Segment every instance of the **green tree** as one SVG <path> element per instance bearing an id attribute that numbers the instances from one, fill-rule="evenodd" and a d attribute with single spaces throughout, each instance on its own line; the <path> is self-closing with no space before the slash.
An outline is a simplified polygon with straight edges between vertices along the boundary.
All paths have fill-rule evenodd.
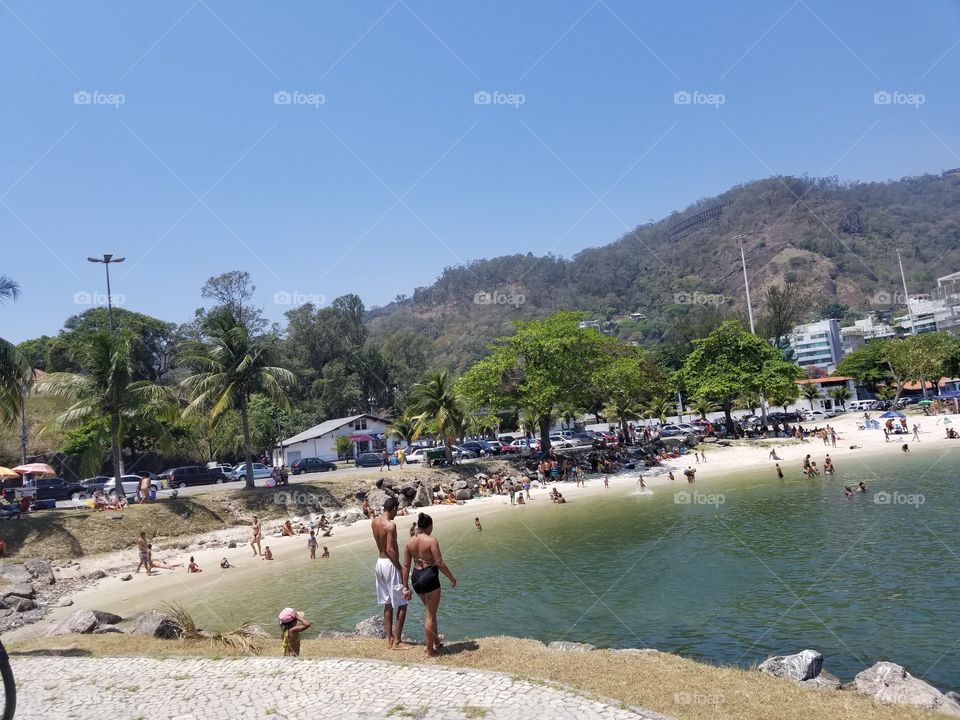
<path id="1" fill-rule="evenodd" d="M 822 397 L 819 389 L 816 385 L 811 383 L 812 384 L 806 384 L 801 388 L 800 393 L 803 398 L 809 401 L 811 410 L 814 410 L 814 402 Z"/>
<path id="2" fill-rule="evenodd" d="M 805 281 L 788 282 L 785 286 L 772 285 L 768 288 L 763 299 L 763 306 L 757 326 L 760 335 L 770 339 L 776 349 L 785 350 L 789 349 L 789 337 L 794 326 L 800 324 L 811 310 L 813 303 L 812 296 Z"/>
<path id="3" fill-rule="evenodd" d="M 348 436 L 341 436 L 336 436 L 335 443 L 336 449 L 338 454 L 338 458 L 348 459 L 352 453 L 353 445 Z"/>
<path id="4" fill-rule="evenodd" d="M 25 355 L 7 340 L 0 338 L 0 426 L 15 422 L 19 417 L 25 392 L 33 378 L 33 373 Z M 4 276 L 0 276 L 0 304 L 10 300 L 16 300 L 20 294 L 19 284 Z"/>
<path id="5" fill-rule="evenodd" d="M 438 370 L 428 374 L 425 379 L 414 385 L 410 392 L 408 411 L 415 420 L 415 427 L 417 436 L 430 431 L 441 437 L 444 445 L 447 462 L 452 464 L 453 460 L 450 439 L 460 434 L 463 428 L 467 412 L 467 404 L 465 398 L 459 393 L 446 370 Z"/>
<path id="6" fill-rule="evenodd" d="M 772 406 L 783 407 L 785 414 L 789 405 L 798 399 L 799 395 L 799 388 L 795 383 L 791 382 L 772 394 L 769 399 Z"/>
<path id="7" fill-rule="evenodd" d="M 643 413 L 645 418 L 652 419 L 657 419 L 661 424 L 666 423 L 668 417 L 676 413 L 677 410 L 673 402 L 665 397 L 660 396 L 651 399 L 645 404 Z"/>
<path id="8" fill-rule="evenodd" d="M 761 338 L 746 331 L 739 321 L 727 321 L 705 338 L 697 341 L 696 346 L 675 378 L 675 382 L 684 387 L 692 397 L 707 399 L 720 405 L 725 415 L 727 429 L 734 428 L 731 413 L 734 400 L 738 397 L 751 393 L 773 394 L 802 376 L 802 371 L 795 365 L 785 360 L 782 353 Z"/>
<path id="9" fill-rule="evenodd" d="M 270 397 L 282 408 L 289 407 L 288 392 L 296 384 L 296 377 L 287 369 L 272 365 L 272 356 L 275 351 L 274 337 L 269 335 L 253 337 L 242 319 L 230 312 L 218 312 L 208 316 L 204 324 L 207 341 L 189 345 L 181 359 L 181 363 L 193 372 L 180 383 L 191 399 L 185 414 L 208 412 L 215 423 L 230 409 L 238 409 L 240 417 L 246 466 L 246 487 L 255 488 L 252 464 L 252 448 L 249 415 L 250 400 L 254 393 L 262 393 Z"/>
<path id="10" fill-rule="evenodd" d="M 407 414 L 393 420 L 387 429 L 387 436 L 409 445 L 415 441 L 417 436 L 416 427 L 416 421 Z"/>
<path id="11" fill-rule="evenodd" d="M 607 349 L 611 356 L 609 361 L 601 363 L 594 379 L 597 390 L 606 403 L 603 409 L 603 414 L 608 420 L 619 424 L 624 437 L 629 437 L 628 423 L 641 417 L 643 403 L 649 399 L 655 387 L 664 385 L 663 376 L 650 356 L 641 348 L 612 342 Z"/>
<path id="12" fill-rule="evenodd" d="M 112 449 L 113 468 L 116 478 L 123 475 L 122 445 L 124 435 L 129 434 L 137 424 L 150 426 L 158 436 L 163 433 L 162 422 L 173 417 L 175 410 L 169 389 L 145 380 L 134 380 L 132 339 L 129 333 L 93 332 L 78 350 L 75 359 L 81 369 L 82 373 L 51 373 L 36 384 L 36 392 L 54 395 L 73 401 L 71 407 L 53 421 L 53 427 L 60 430 L 78 428 L 87 424 L 88 430 L 99 428 L 108 432 L 100 435 L 104 446 L 108 441 Z"/>
<path id="13" fill-rule="evenodd" d="M 862 347 L 848 354 L 837 363 L 836 370 L 837 375 L 845 375 L 855 378 L 857 382 L 874 390 L 880 385 L 894 380 L 888 361 L 886 351 L 891 342 L 900 342 L 893 340 L 877 340 L 866 344 Z"/>
<path id="14" fill-rule="evenodd" d="M 842 385 L 835 388 L 830 391 L 830 396 L 836 403 L 840 404 L 841 408 L 845 411 L 845 403 L 851 398 L 851 393 L 849 389 L 846 385 Z"/>
<path id="15" fill-rule="evenodd" d="M 716 404 L 705 398 L 695 398 L 688 408 L 689 411 L 699 415 L 705 421 L 708 413 L 716 411 L 718 407 Z"/>
<path id="16" fill-rule="evenodd" d="M 550 446 L 549 436 L 552 416 L 559 408 L 570 406 L 583 408 L 589 405 L 593 378 L 610 358 L 607 349 L 610 340 L 591 328 L 581 329 L 577 324 L 585 317 L 582 313 L 560 312 L 538 321 L 515 321 L 515 335 L 498 339 L 488 357 L 474 364 L 460 380 L 458 386 L 476 407 L 492 412 L 521 408 L 536 414 L 542 450 L 547 451 Z"/>

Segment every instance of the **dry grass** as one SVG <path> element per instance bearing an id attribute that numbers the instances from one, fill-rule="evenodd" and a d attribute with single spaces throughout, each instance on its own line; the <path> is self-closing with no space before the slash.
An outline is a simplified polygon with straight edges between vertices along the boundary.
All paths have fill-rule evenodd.
<path id="1" fill-rule="evenodd" d="M 583 694 L 627 706 L 642 707 L 684 720 L 806 720 L 854 718 L 858 720 L 917 720 L 943 717 L 926 711 L 902 706 L 880 705 L 862 696 L 842 691 L 817 691 L 800 687 L 788 681 L 738 669 L 707 665 L 667 654 L 632 656 L 605 651 L 578 653 L 550 651 L 540 642 L 506 637 L 494 637 L 448 645 L 448 653 L 437 659 L 427 659 L 419 648 L 404 652 L 387 651 L 382 641 L 350 638 L 304 641 L 301 655 L 305 658 L 347 657 L 386 660 L 396 662 L 464 667 L 503 672 L 517 679 L 566 685 Z M 167 641 L 129 636 L 108 635 L 100 636 L 78 636 L 60 640 L 58 645 L 98 656 L 134 656 L 167 657 L 200 656 L 220 658 L 246 655 L 236 648 L 189 640 Z M 49 639 L 13 645 L 12 652 L 37 651 L 50 647 Z M 266 654 L 278 654 L 277 644 L 269 643 Z"/>
<path id="2" fill-rule="evenodd" d="M 249 621 L 242 623 L 237 629 L 224 633 L 215 633 L 205 632 L 197 628 L 192 616 L 180 603 L 161 603 L 159 610 L 169 616 L 179 629 L 184 641 L 200 641 L 219 646 L 224 646 L 241 655 L 260 655 L 265 647 L 265 638 L 249 632 L 253 623 Z"/>

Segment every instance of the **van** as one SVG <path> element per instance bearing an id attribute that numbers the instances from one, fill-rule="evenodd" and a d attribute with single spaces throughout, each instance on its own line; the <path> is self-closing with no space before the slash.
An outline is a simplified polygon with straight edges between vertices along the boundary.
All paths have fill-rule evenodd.
<path id="1" fill-rule="evenodd" d="M 857 400 L 855 401 L 847 402 L 846 407 L 848 411 L 862 411 L 871 409 L 874 401 L 872 400 Z"/>

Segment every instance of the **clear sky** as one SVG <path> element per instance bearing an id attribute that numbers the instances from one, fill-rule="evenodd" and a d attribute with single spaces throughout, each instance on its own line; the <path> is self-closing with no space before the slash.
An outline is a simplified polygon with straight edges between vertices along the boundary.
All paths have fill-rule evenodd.
<path id="1" fill-rule="evenodd" d="M 775 174 L 839 175 L 844 180 L 882 180 L 960 167 L 960 3 L 954 0 L 899 3 L 862 0 L 730 0 L 726 2 L 661 2 L 626 0 L 370 0 L 259 2 L 248 0 L 97 1 L 1 0 L 0 5 L 0 153 L 0 272 L 21 282 L 22 299 L 0 309 L 0 335 L 14 341 L 57 332 L 65 318 L 105 299 L 104 269 L 85 260 L 107 252 L 127 257 L 112 273 L 113 287 L 124 307 L 181 323 L 201 304 L 200 287 L 208 277 L 236 268 L 251 272 L 267 317 L 281 321 L 289 303 L 357 292 L 370 307 L 432 282 L 445 266 L 515 252 L 565 255 L 612 241 L 631 228 L 739 183 Z"/>

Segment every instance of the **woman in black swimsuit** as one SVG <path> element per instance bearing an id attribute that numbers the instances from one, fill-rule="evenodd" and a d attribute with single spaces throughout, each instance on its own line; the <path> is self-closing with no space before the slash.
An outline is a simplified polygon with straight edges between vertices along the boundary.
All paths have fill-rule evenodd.
<path id="1" fill-rule="evenodd" d="M 435 656 L 442 646 L 437 628 L 437 612 L 441 595 L 441 587 L 439 577 L 441 573 L 449 579 L 452 588 L 456 587 L 457 581 L 442 559 L 438 541 L 432 535 L 433 523 L 429 515 L 420 512 L 417 522 L 418 533 L 407 541 L 405 546 L 403 571 L 402 575 L 404 590 L 411 589 L 418 594 L 425 607 L 425 624 L 426 646 L 427 656 Z"/>

